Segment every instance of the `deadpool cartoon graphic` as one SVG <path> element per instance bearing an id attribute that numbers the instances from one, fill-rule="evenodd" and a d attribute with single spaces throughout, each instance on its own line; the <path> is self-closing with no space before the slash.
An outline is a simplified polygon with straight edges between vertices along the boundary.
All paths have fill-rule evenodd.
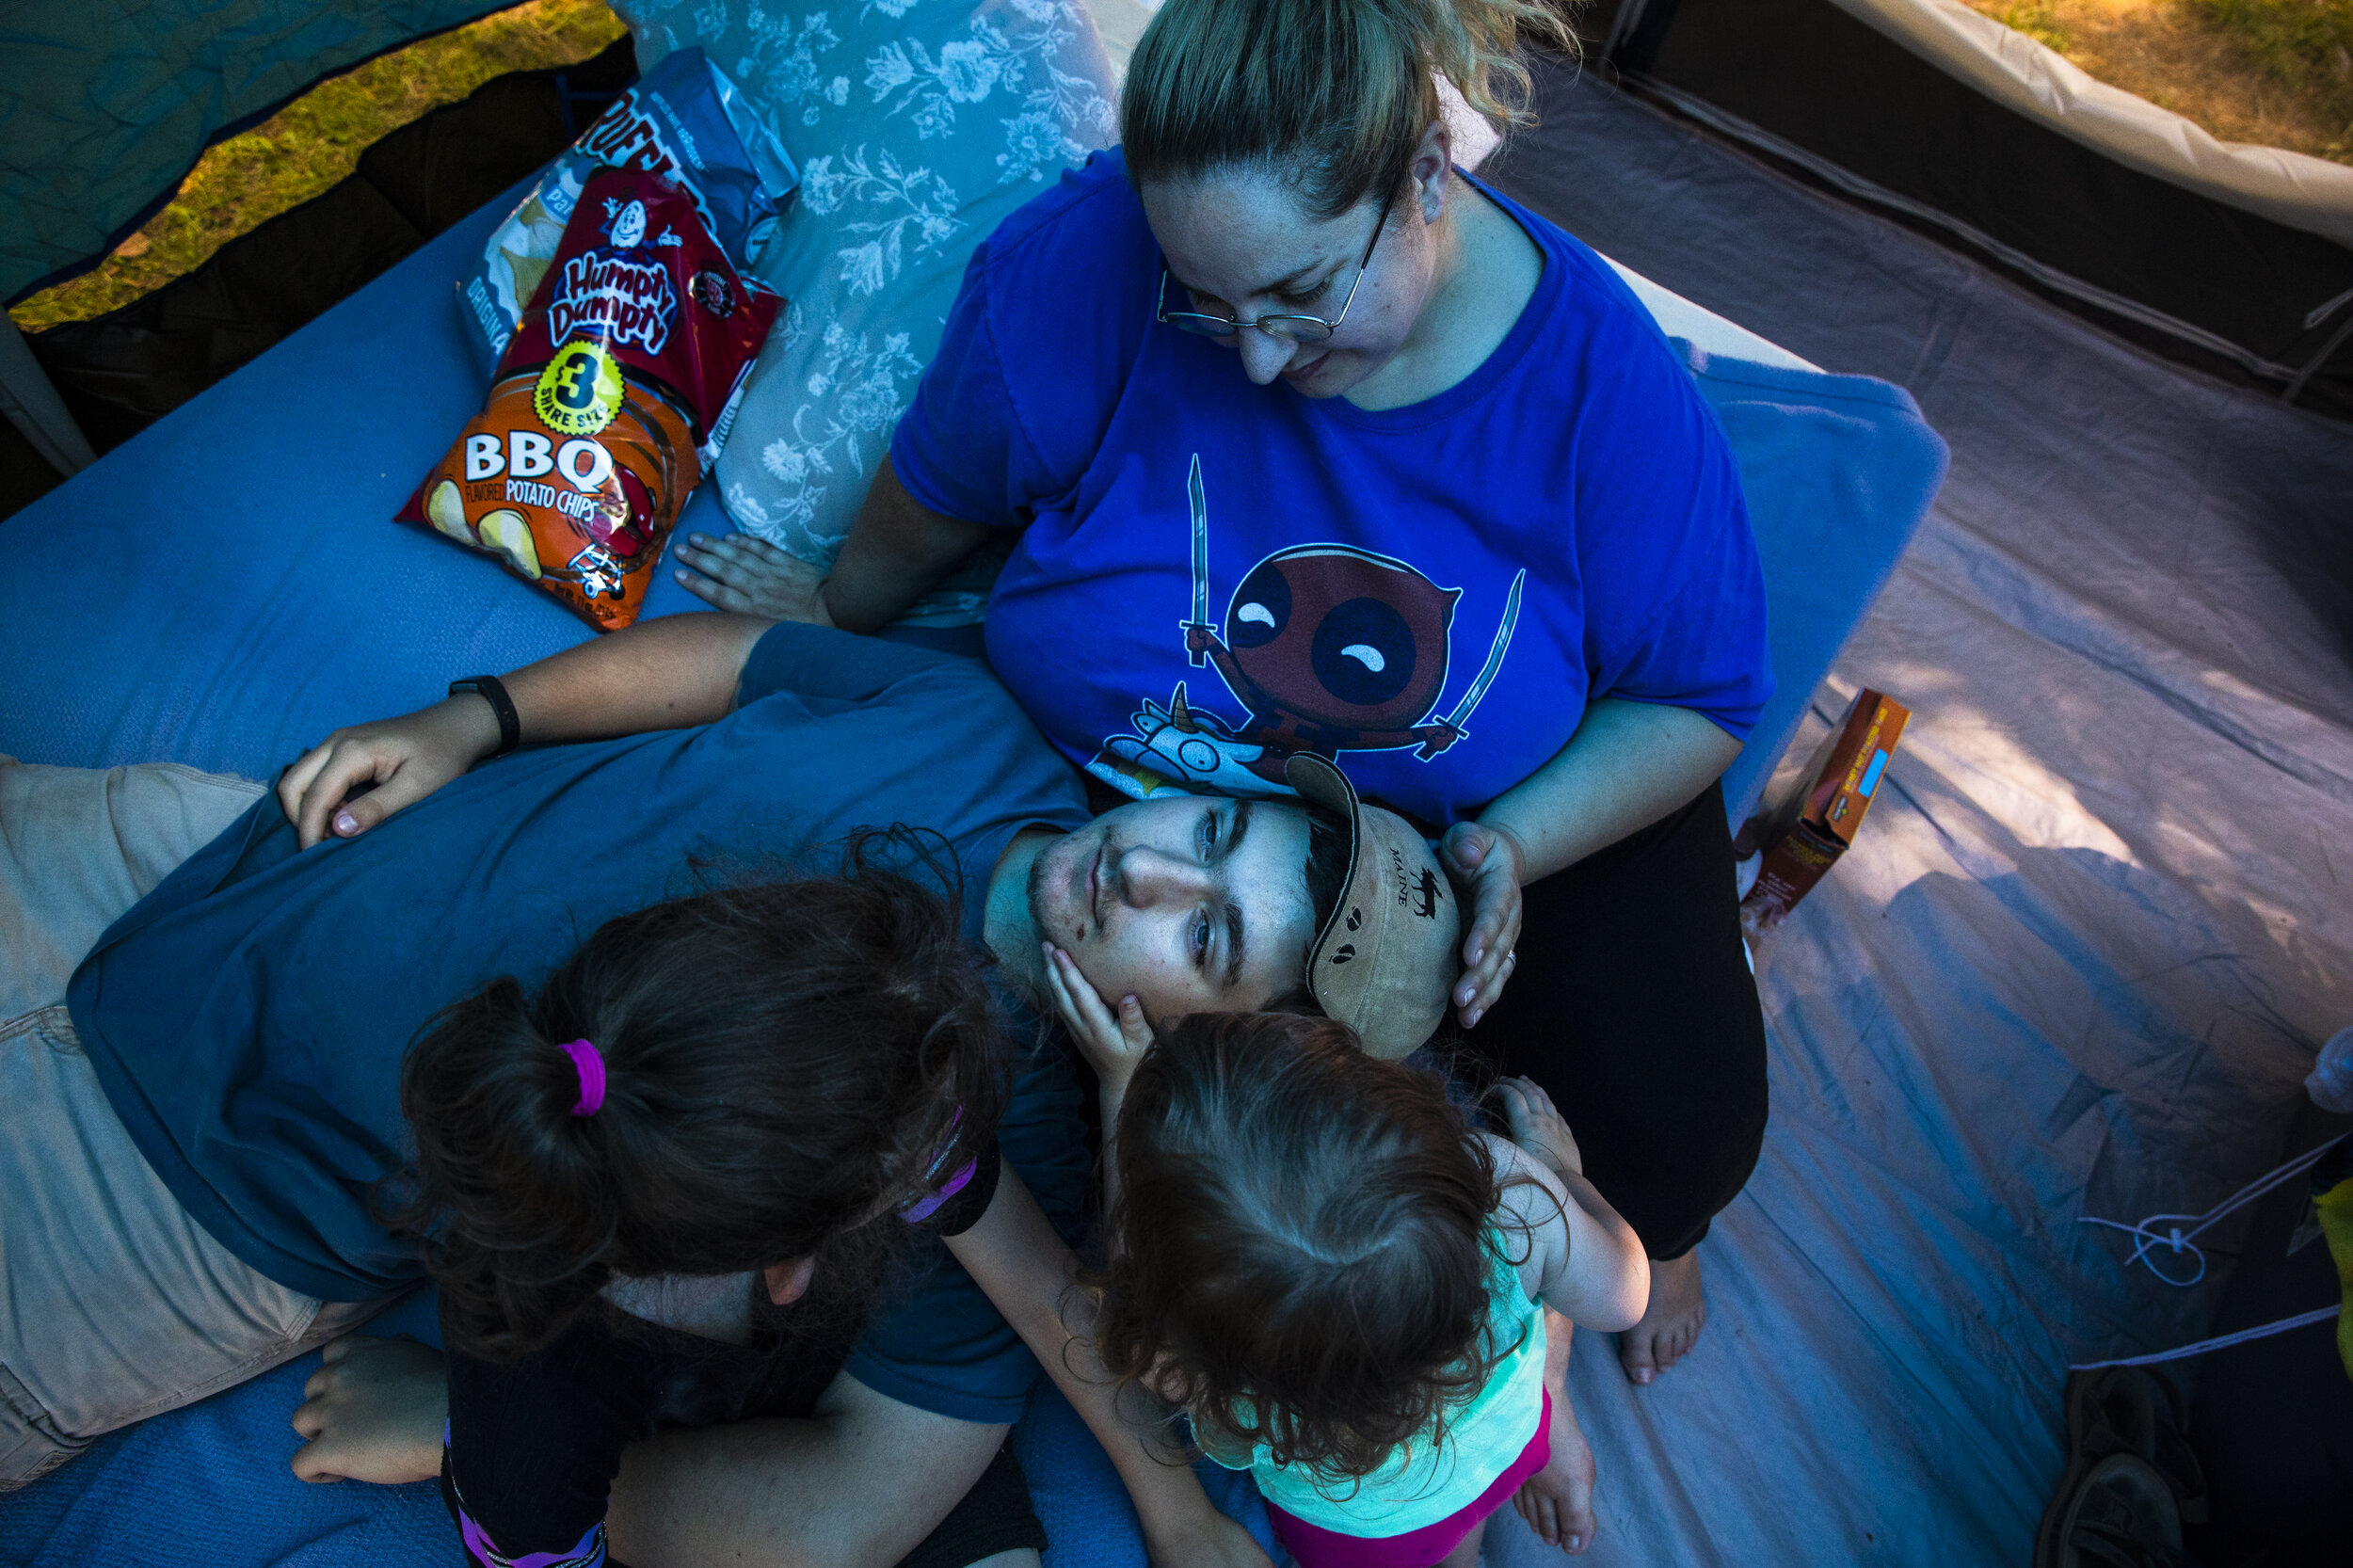
<path id="1" fill-rule="evenodd" d="M 1181 681 L 1165 708 L 1147 698 L 1132 719 L 1135 734 L 1108 738 L 1088 771 L 1129 794 L 1209 788 L 1238 794 L 1284 793 L 1283 763 L 1290 754 L 1408 749 L 1426 762 L 1467 736 L 1466 722 L 1501 666 L 1518 616 L 1526 571 L 1515 576 L 1485 666 L 1449 712 L 1434 714 L 1449 675 L 1451 628 L 1461 589 L 1442 587 L 1404 561 L 1341 544 L 1313 542 L 1264 556 L 1243 578 L 1226 606 L 1223 629 L 1209 620 L 1208 510 L 1197 454 L 1187 479 L 1192 525 L 1193 616 L 1179 624 L 1190 663 L 1213 667 L 1248 715 L 1237 723 L 1193 706 Z"/>

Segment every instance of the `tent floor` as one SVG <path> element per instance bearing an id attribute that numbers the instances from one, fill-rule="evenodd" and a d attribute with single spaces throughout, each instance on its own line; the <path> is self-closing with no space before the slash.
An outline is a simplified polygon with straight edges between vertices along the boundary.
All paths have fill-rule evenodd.
<path id="1" fill-rule="evenodd" d="M 2145 1352 L 2205 1336 L 2248 1216 L 2208 1233 L 2210 1269 L 2188 1289 L 2120 1267 L 2130 1242 L 2076 1219 L 2203 1211 L 2279 1160 L 2314 1047 L 2353 1016 L 2353 441 L 2343 426 L 2185 371 L 2115 341 L 1908 231 L 1819 198 L 1587 76 L 1547 83 L 1543 122 L 1484 170 L 1612 257 L 1832 371 L 1869 373 L 1907 386 L 1954 452 L 1950 480 L 1884 594 L 1817 694 L 1801 749 L 1861 684 L 1882 688 L 1916 710 L 1862 842 L 1760 953 L 1775 1108 L 1758 1172 L 1703 1247 L 1712 1315 L 1695 1353 L 1646 1390 L 1626 1384 L 1603 1336 L 1578 1337 L 1572 1393 L 1602 1467 L 1595 1563 L 2023 1562 L 2064 1456 L 2060 1392 L 2068 1362 Z M 1497 1567 L 1560 1561 L 1506 1510 L 1486 1546 Z M 2302 1332 L 2311 1366 L 2335 1367 L 2328 1325 Z"/>

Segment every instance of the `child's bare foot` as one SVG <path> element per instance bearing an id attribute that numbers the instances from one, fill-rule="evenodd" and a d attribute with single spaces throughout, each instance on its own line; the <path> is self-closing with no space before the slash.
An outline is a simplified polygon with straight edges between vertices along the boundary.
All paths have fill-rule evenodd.
<path id="1" fill-rule="evenodd" d="M 1593 1462 L 1593 1449 L 1567 1400 L 1553 1400 L 1553 1457 L 1514 1493 L 1510 1501 L 1545 1546 L 1559 1546 L 1572 1556 L 1593 1544 L 1593 1484 L 1601 1476 Z"/>
<path id="2" fill-rule="evenodd" d="M 1591 1544 L 1598 1527 L 1593 1505 L 1597 1480 L 1596 1460 L 1567 1399 L 1554 1399 L 1550 1434 L 1551 1453 L 1546 1466 L 1522 1485 L 1513 1497 L 1514 1507 L 1539 1538 L 1571 1555 L 1583 1553 Z"/>
<path id="3" fill-rule="evenodd" d="M 1647 1307 L 1638 1324 L 1619 1336 L 1619 1355 L 1625 1373 L 1636 1384 L 1647 1384 L 1693 1348 L 1707 1316 L 1696 1250 L 1671 1261 L 1652 1260 L 1650 1293 Z"/>
<path id="4" fill-rule="evenodd" d="M 1593 1504 L 1598 1477 L 1594 1454 L 1578 1423 L 1568 1393 L 1567 1379 L 1575 1325 L 1569 1319 L 1548 1308 L 1545 1312 L 1546 1342 L 1545 1388 L 1550 1397 L 1549 1454 L 1546 1464 L 1519 1487 L 1513 1499 L 1515 1510 L 1541 1540 L 1574 1556 L 1589 1548 L 1598 1527 Z"/>
<path id="5" fill-rule="evenodd" d="M 446 1370 L 441 1352 L 412 1340 L 349 1336 L 330 1342 L 322 1353 L 325 1364 L 305 1384 L 305 1401 L 294 1414 L 292 1425 L 307 1441 L 291 1461 L 296 1475 L 306 1481 L 329 1482 L 348 1478 L 384 1485 L 434 1479 L 440 1471 L 443 1429 L 447 1418 Z"/>
<path id="6" fill-rule="evenodd" d="M 1582 1175 L 1581 1153 L 1568 1127 L 1545 1090 L 1529 1078 L 1521 1077 L 1503 1080 L 1499 1084 L 1513 1142 L 1562 1174 Z"/>

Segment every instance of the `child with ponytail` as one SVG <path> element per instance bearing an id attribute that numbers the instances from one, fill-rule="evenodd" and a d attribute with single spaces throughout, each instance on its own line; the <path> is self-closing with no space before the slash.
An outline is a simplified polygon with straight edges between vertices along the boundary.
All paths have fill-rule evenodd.
<path id="1" fill-rule="evenodd" d="M 1589 1327 L 1617 1331 L 1641 1317 L 1648 1267 L 1635 1234 L 1582 1176 L 1577 1144 L 1543 1090 L 1522 1079 L 1501 1085 L 1513 1139 L 1475 1131 L 1431 1074 L 1366 1054 L 1344 1025 L 1284 1014 L 1193 1016 L 1152 1045 L 1138 1017 L 1115 1020 L 1091 996 L 1064 1009 L 1096 1014 L 1088 1047 L 1105 1084 L 1112 1252 L 1095 1322 L 1095 1348 L 1108 1370 L 1184 1408 L 1201 1448 L 1224 1466 L 1250 1470 L 1269 1504 L 1276 1534 L 1303 1568 L 1473 1568 L 1488 1515 L 1512 1499 L 1547 1539 L 1562 1540 L 1555 1493 L 1543 1483 L 1565 1354 L 1547 1356 L 1546 1309 Z"/>
<path id="2" fill-rule="evenodd" d="M 472 1561 L 483 1568 L 600 1568 L 608 1560 L 605 1514 L 624 1448 L 660 1428 L 820 1415 L 894 1262 L 920 1230 L 940 1236 L 1100 1433 L 1122 1434 L 1113 1384 L 1071 1341 L 1059 1315 L 1076 1263 L 993 1142 L 1012 1067 L 986 969 L 933 875 L 924 845 L 903 830 L 854 838 L 843 875 L 721 888 L 616 918 L 599 929 L 534 992 L 504 977 L 443 1011 L 405 1058 L 399 1096 L 416 1148 L 391 1222 L 419 1240 L 440 1292 L 447 1410 L 440 1454 L 443 1495 Z M 1265 1563 L 1244 1532 L 1213 1511 L 1191 1472 L 1152 1464 L 1131 1441 L 1116 1451 L 1160 1561 L 1227 1568 Z M 1045 1541 L 1009 1447 L 903 1565 L 952 1568 Z M 345 1452 L 399 1443 L 392 1400 L 336 1433 Z M 307 1405 L 295 1425 L 315 1438 L 328 1419 Z M 404 1368 L 413 1399 L 437 1392 Z"/>
<path id="3" fill-rule="evenodd" d="M 887 1265 L 916 1228 L 958 1233 L 989 1207 L 999 1177 L 992 1134 L 1006 1064 L 984 977 L 947 901 L 904 874 L 861 867 L 845 876 L 726 888 L 652 906 L 604 924 L 533 994 L 504 977 L 441 1013 L 405 1060 L 400 1099 L 417 1147 L 398 1223 L 420 1238 L 439 1290 L 449 1383 L 441 1483 L 469 1554 L 486 1568 L 525 1562 L 594 1568 L 605 1560 L 605 1502 L 625 1446 L 664 1424 L 703 1425 L 761 1416 L 808 1416 L 842 1365 Z M 994 1510 L 1033 1531 L 1016 1469 Z M 1029 1540 L 968 1543 L 973 1558 Z"/>

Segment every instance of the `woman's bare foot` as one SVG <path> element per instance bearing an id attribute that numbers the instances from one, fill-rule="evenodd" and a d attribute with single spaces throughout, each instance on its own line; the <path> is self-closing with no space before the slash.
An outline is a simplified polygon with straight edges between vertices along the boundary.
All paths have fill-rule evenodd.
<path id="1" fill-rule="evenodd" d="M 1706 1312 L 1696 1249 L 1673 1261 L 1652 1261 L 1649 1302 L 1641 1321 L 1619 1336 L 1619 1356 L 1626 1375 L 1636 1384 L 1648 1384 L 1692 1349 L 1705 1321 Z"/>
<path id="2" fill-rule="evenodd" d="M 432 1479 L 440 1474 L 442 1436 L 447 1417 L 446 1369 L 441 1352 L 412 1340 L 348 1336 L 326 1346 L 323 1366 L 305 1384 L 305 1401 L 294 1414 L 292 1425 L 307 1441 L 291 1461 L 295 1475 L 307 1481 L 328 1482 L 347 1479 L 392 1485 Z"/>
<path id="3" fill-rule="evenodd" d="M 1576 1416 L 1566 1384 L 1575 1326 L 1569 1319 L 1547 1307 L 1545 1314 L 1547 1338 L 1545 1384 L 1550 1398 L 1549 1456 L 1545 1466 L 1522 1484 L 1513 1496 L 1513 1507 L 1540 1539 L 1571 1554 L 1579 1554 L 1589 1547 L 1598 1528 L 1593 1505 L 1598 1473 L 1594 1456 Z"/>

